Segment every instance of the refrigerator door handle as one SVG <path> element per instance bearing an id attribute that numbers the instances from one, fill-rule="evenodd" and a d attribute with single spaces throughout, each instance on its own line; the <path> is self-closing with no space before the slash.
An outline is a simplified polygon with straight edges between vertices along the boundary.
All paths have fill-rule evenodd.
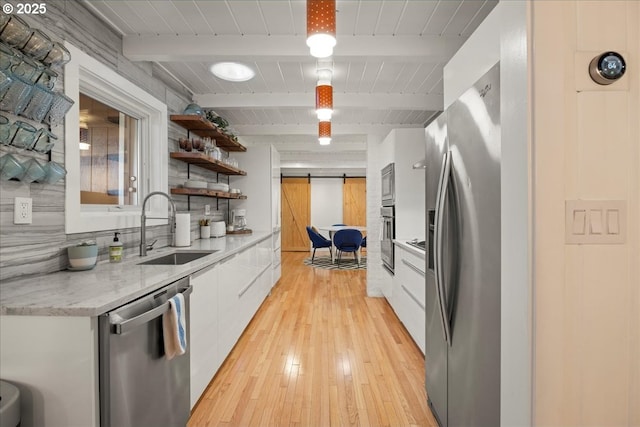
<path id="1" fill-rule="evenodd" d="M 448 191 L 451 169 L 451 152 L 447 151 L 444 156 L 443 163 L 439 180 L 438 189 L 436 200 L 435 227 L 435 236 L 434 267 L 436 288 L 444 338 L 448 345 L 451 345 L 451 332 L 446 299 L 443 252 L 444 243 L 443 230 L 446 199 Z"/>

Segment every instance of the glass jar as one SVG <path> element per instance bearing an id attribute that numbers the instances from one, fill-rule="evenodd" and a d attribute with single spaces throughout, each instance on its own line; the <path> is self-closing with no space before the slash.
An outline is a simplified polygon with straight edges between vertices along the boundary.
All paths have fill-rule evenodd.
<path id="1" fill-rule="evenodd" d="M 74 103 L 74 101 L 69 98 L 65 95 L 59 92 L 54 93 L 54 98 L 48 113 L 47 114 L 44 119 L 44 122 L 51 125 L 55 125 L 61 122 L 65 115 L 67 113 Z"/>
<path id="2" fill-rule="evenodd" d="M 45 68 L 37 80 L 36 83 L 46 87 L 47 89 L 52 90 L 58 77 L 58 73 L 48 68 Z"/>
<path id="3" fill-rule="evenodd" d="M 38 131 L 36 128 L 28 123 L 21 121 L 15 121 L 12 126 L 14 135 L 10 144 L 16 147 L 28 149 L 32 147 L 36 139 Z"/>
<path id="4" fill-rule="evenodd" d="M 47 56 L 52 48 L 52 42 L 50 38 L 44 33 L 40 30 L 37 29 L 32 32 L 31 36 L 26 43 L 22 49 L 23 53 L 27 54 L 33 58 L 38 60 L 42 59 Z"/>
<path id="5" fill-rule="evenodd" d="M 54 184 L 63 178 L 64 178 L 67 172 L 63 166 L 56 162 L 50 161 L 45 166 L 45 170 L 46 172 L 45 177 L 40 181 L 49 184 Z"/>
<path id="6" fill-rule="evenodd" d="M 22 54 L 10 46 L 0 42 L 0 70 L 7 71 L 7 72 L 11 71 L 12 67 L 22 61 Z"/>
<path id="7" fill-rule="evenodd" d="M 32 89 L 30 99 L 27 105 L 20 114 L 21 115 L 30 119 L 41 122 L 49 110 L 54 98 L 54 94 L 45 87 L 38 84 L 35 84 Z"/>
<path id="8" fill-rule="evenodd" d="M 23 55 L 20 58 L 20 62 L 12 66 L 11 70 L 13 74 L 27 81 L 31 84 L 34 84 L 40 77 L 44 70 L 43 66 L 35 61 Z"/>
<path id="9" fill-rule="evenodd" d="M 41 61 L 49 66 L 56 67 L 60 67 L 64 65 L 70 61 L 71 57 L 70 53 L 67 48 L 62 45 L 62 44 L 57 42 L 53 42 L 52 48 L 48 55 Z"/>
<path id="10" fill-rule="evenodd" d="M 11 124 L 9 120 L 6 116 L 0 115 L 0 144 L 9 145 L 13 136 Z"/>
<path id="11" fill-rule="evenodd" d="M 23 47 L 33 32 L 27 23 L 15 15 L 12 15 L 0 33 L 0 40 L 11 46 L 14 46 L 19 48 Z"/>
<path id="12" fill-rule="evenodd" d="M 27 81 L 18 76 L 12 75 L 12 81 L 3 97 L 0 101 L 0 108 L 1 110 L 10 112 L 14 114 L 19 114 L 26 106 L 30 99 L 31 93 L 33 86 Z"/>
<path id="13" fill-rule="evenodd" d="M 34 181 L 40 181 L 45 177 L 46 173 L 45 168 L 39 163 L 37 159 L 32 158 L 22 163 L 24 170 L 20 175 L 16 176 L 16 178 L 23 182 L 30 183 Z"/>
<path id="14" fill-rule="evenodd" d="M 57 141 L 57 137 L 52 133 L 46 129 L 41 129 L 36 138 L 32 147 L 32 150 L 42 153 L 49 153 Z"/>
<path id="15" fill-rule="evenodd" d="M 0 180 L 9 180 L 16 177 L 21 175 L 24 171 L 24 168 L 20 162 L 12 155 L 8 153 L 1 157 L 0 158 Z"/>

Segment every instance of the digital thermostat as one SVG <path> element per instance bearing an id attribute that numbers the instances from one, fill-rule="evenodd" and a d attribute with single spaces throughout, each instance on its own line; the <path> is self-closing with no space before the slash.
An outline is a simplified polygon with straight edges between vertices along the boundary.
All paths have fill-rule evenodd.
<path id="1" fill-rule="evenodd" d="M 626 64 L 622 55 L 616 52 L 610 51 L 593 58 L 589 65 L 589 72 L 592 79 L 597 83 L 603 85 L 608 85 L 614 82 L 623 76 L 626 70 Z"/>

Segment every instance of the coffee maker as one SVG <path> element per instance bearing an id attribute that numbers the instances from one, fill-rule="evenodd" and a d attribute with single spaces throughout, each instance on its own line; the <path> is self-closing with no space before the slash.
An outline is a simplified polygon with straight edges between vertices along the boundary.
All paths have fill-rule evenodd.
<path id="1" fill-rule="evenodd" d="M 243 230 L 247 227 L 246 218 L 246 209 L 234 209 L 230 212 L 232 212 L 232 218 L 231 223 L 235 230 Z"/>

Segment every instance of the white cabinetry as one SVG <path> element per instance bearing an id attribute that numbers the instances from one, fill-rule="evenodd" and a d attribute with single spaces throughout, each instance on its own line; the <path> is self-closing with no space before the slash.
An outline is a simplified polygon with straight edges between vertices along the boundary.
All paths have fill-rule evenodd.
<path id="1" fill-rule="evenodd" d="M 384 151 L 392 154 L 391 158 L 383 158 L 380 168 L 391 162 L 395 163 L 395 206 L 396 224 L 395 235 L 402 240 L 408 240 L 415 238 L 424 239 L 425 233 L 425 169 L 413 169 L 413 164 L 425 157 L 426 140 L 424 128 L 393 129 L 383 142 Z"/>
<path id="2" fill-rule="evenodd" d="M 391 298 L 388 299 L 396 314 L 423 353 L 425 352 L 425 305 L 426 299 L 425 258 L 405 249 L 400 245 L 395 245 L 395 273 Z"/>
<path id="3" fill-rule="evenodd" d="M 98 326 L 96 317 L 18 316 L 1 316 L 0 321 L 0 364 L 2 379 L 12 383 L 21 390 L 21 427 L 39 426 L 54 427 L 79 426 L 99 426 L 98 373 Z"/>
<path id="4" fill-rule="evenodd" d="M 191 390 L 190 397 L 192 409 L 195 404 L 222 363 L 218 351 L 218 275 L 219 263 L 193 274 L 191 281 L 193 289 L 190 299 L 190 340 Z"/>
<path id="5" fill-rule="evenodd" d="M 249 175 L 239 177 L 234 180 L 234 185 L 241 189 L 248 199 L 235 202 L 235 207 L 246 209 L 247 224 L 249 228 L 256 230 L 270 231 L 274 233 L 272 241 L 272 258 L 271 285 L 275 285 L 280 277 L 280 241 L 279 237 L 281 224 L 280 180 L 280 154 L 272 145 L 267 144 L 263 145 L 250 145 L 246 152 L 234 154 L 243 169 L 252 171 Z"/>

